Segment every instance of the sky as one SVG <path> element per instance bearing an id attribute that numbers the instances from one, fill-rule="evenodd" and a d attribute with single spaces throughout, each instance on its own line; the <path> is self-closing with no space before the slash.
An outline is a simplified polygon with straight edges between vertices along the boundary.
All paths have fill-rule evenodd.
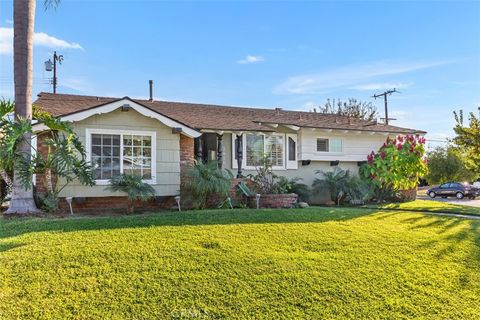
<path id="1" fill-rule="evenodd" d="M 192 1 L 62 1 L 56 9 L 44 10 L 42 1 L 37 2 L 34 44 L 34 94 L 52 90 L 50 83 L 51 73 L 44 71 L 44 62 L 50 58 L 55 50 L 65 57 L 58 69 L 58 93 L 140 98 L 148 98 L 148 79 L 154 80 L 154 99 L 240 106 L 262 107 L 309 111 L 331 99 L 354 98 L 375 103 L 383 118 L 383 100 L 374 100 L 371 95 L 395 88 L 401 92 L 389 96 L 389 116 L 397 119 L 390 124 L 429 131 L 427 137 L 432 141 L 442 141 L 452 136 L 454 123 L 453 110 L 461 109 L 478 113 L 480 105 L 480 1 L 354 1 L 318 2 Z M 13 2 L 0 0 L 0 96 L 13 99 L 13 77 L 12 36 Z"/>

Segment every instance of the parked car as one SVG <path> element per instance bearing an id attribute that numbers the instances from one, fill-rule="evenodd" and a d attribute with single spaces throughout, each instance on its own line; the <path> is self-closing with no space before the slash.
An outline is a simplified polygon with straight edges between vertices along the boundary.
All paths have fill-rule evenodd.
<path id="1" fill-rule="evenodd" d="M 480 196 L 480 189 L 474 187 L 470 185 L 459 183 L 453 182 L 449 182 L 433 188 L 429 189 L 427 192 L 430 198 L 434 198 L 440 196 L 444 198 L 449 197 L 455 197 L 458 199 L 463 199 L 465 196 L 471 199 L 475 199 L 475 197 Z"/>

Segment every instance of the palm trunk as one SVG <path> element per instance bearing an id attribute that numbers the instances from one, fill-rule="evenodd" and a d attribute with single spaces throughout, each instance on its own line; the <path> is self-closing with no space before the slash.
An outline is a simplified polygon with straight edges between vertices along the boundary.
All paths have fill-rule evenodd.
<path id="1" fill-rule="evenodd" d="M 52 174 L 51 169 L 47 168 L 45 171 L 45 180 L 47 191 L 51 193 L 52 194 L 54 194 L 52 178 Z"/>
<path id="2" fill-rule="evenodd" d="M 32 119 L 32 89 L 33 67 L 33 41 L 35 10 L 36 0 L 14 0 L 14 70 L 15 92 L 15 115 L 17 119 L 20 117 Z M 12 190 L 12 197 L 9 209 L 5 212 L 8 214 L 19 213 L 17 214 L 34 213 L 39 213 L 33 198 L 33 191 L 31 188 L 27 190 L 23 187 L 20 181 L 17 170 L 14 170 L 14 176 Z M 31 150 L 29 142 L 31 139 L 31 132 L 24 135 L 18 150 L 23 156 L 30 160 Z"/>

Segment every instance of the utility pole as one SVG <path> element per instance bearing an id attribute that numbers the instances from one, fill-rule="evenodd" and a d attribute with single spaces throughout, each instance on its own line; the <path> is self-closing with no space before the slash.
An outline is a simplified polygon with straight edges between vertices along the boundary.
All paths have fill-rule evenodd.
<path id="1" fill-rule="evenodd" d="M 395 88 L 392 90 L 388 90 L 380 94 L 374 94 L 373 97 L 374 98 L 376 99 L 383 96 L 384 97 L 385 113 L 385 125 L 387 125 L 389 124 L 389 120 L 396 120 L 396 119 L 388 117 L 388 101 L 387 96 L 392 94 L 398 92 Z"/>
<path id="2" fill-rule="evenodd" d="M 57 55 L 56 51 L 54 51 L 53 58 L 53 63 L 51 59 L 45 62 L 45 70 L 50 72 L 53 68 L 53 78 L 52 82 L 53 88 L 53 93 L 56 94 L 57 82 L 57 70 L 56 72 L 57 66 L 57 61 L 60 65 L 61 64 L 63 60 L 63 55 Z"/>

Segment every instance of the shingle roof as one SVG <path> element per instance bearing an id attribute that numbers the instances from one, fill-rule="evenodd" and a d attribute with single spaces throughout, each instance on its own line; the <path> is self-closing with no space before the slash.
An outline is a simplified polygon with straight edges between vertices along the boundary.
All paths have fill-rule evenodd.
<path id="1" fill-rule="evenodd" d="M 390 125 L 379 124 L 375 122 L 356 119 L 330 114 L 281 110 L 282 109 L 265 109 L 212 105 L 179 102 L 155 101 L 130 99 L 152 110 L 195 129 L 200 129 L 248 131 L 273 131 L 272 127 L 265 124 L 273 124 L 292 125 L 302 127 L 348 130 L 402 133 L 425 133 L 424 131 L 399 127 Z M 119 98 L 45 93 L 41 92 L 34 104 L 56 116 L 62 116 L 97 107 L 120 99 Z"/>

